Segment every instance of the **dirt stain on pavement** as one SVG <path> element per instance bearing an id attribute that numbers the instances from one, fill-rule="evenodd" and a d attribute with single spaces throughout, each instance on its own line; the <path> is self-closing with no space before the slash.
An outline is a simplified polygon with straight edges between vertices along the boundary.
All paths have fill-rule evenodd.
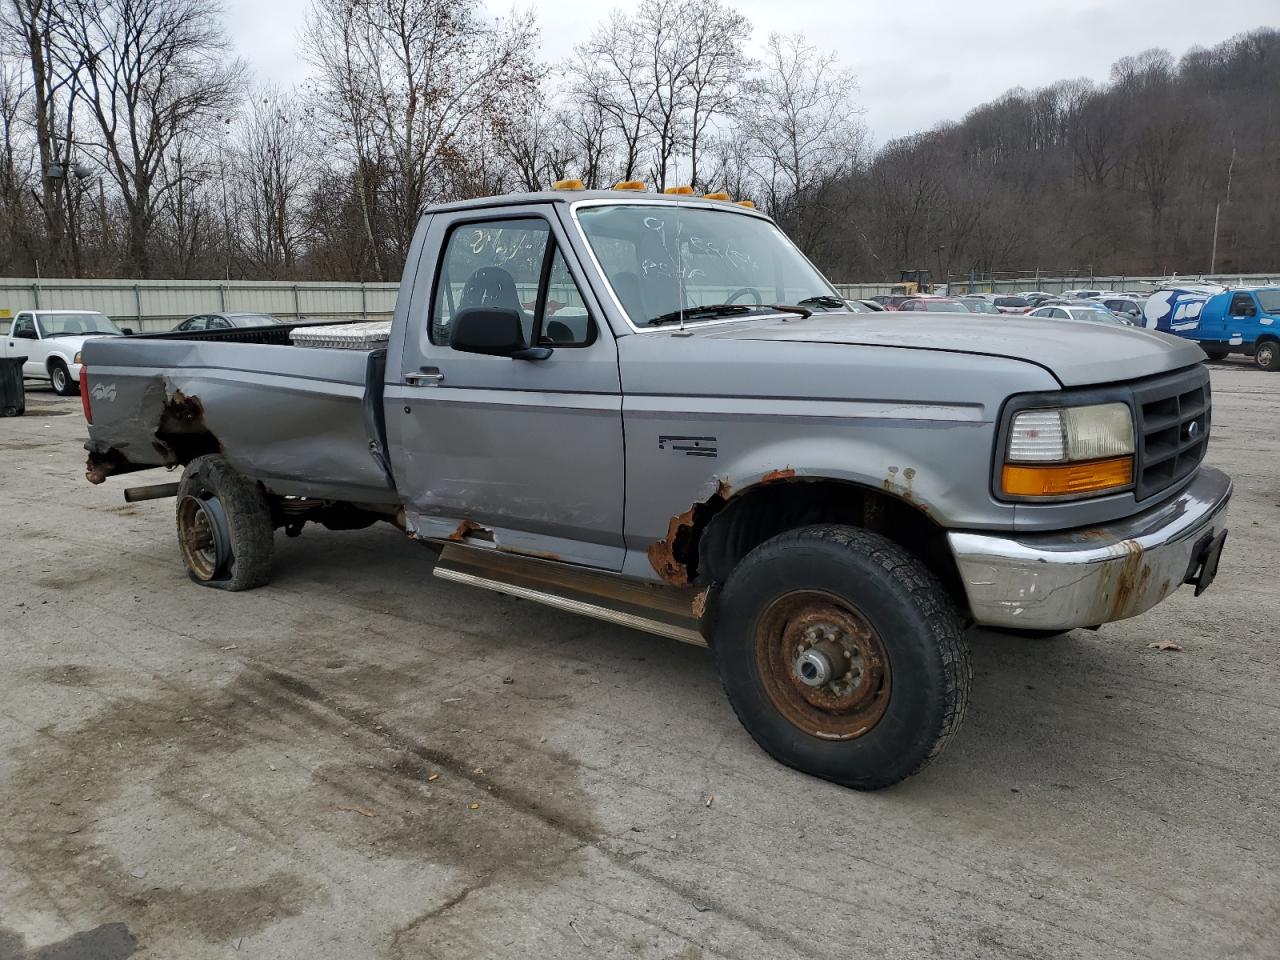
<path id="1" fill-rule="evenodd" d="M 382 715 L 388 701 L 410 696 L 408 689 L 390 694 L 386 686 L 322 672 L 322 690 L 307 677 L 251 664 L 220 689 L 162 680 L 143 697 L 121 696 L 108 677 L 77 664 L 60 664 L 37 672 L 45 684 L 77 687 L 76 697 L 98 696 L 105 706 L 78 725 L 51 723 L 10 754 L 17 766 L 0 786 L 0 807 L 9 812 L 0 844 L 9 863 L 25 878 L 6 897 L 32 910 L 108 920 L 143 944 L 172 944 L 195 935 L 213 944 L 243 938 L 331 899 L 327 880 L 307 868 L 304 851 L 318 841 L 368 858 L 412 859 L 459 870 L 467 891 L 490 884 L 545 883 L 549 874 L 573 872 L 572 854 L 605 834 L 591 819 L 592 804 L 574 761 L 547 748 L 530 748 L 528 728 L 513 742 L 483 743 L 449 719 L 438 723 L 411 713 L 401 726 Z M 254 781 L 225 782 L 226 771 L 282 754 L 333 759 L 306 765 L 310 775 L 286 808 Z M 158 861 L 153 842 L 132 843 L 139 791 L 154 822 L 175 818 L 161 849 L 171 864 Z M 191 880 L 193 864 L 227 836 L 244 851 L 236 871 L 211 864 L 198 885 Z M 74 960 L 82 954 L 25 952 L 15 945 L 10 952 L 21 960 Z M 153 859 L 146 870 L 137 869 L 147 850 Z M 83 957 L 116 957 L 106 948 Z M 270 870 L 282 861 L 298 869 Z"/>

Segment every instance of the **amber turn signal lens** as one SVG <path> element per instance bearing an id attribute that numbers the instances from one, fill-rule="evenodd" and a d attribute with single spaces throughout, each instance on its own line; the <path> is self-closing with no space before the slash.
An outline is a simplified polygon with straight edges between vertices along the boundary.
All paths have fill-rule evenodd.
<path id="1" fill-rule="evenodd" d="M 1002 489 L 1005 494 L 1017 496 L 1040 497 L 1067 496 L 1104 491 L 1128 486 L 1133 482 L 1133 457 L 1120 457 L 1061 465 L 1039 465 L 1005 464 L 1002 473 Z"/>

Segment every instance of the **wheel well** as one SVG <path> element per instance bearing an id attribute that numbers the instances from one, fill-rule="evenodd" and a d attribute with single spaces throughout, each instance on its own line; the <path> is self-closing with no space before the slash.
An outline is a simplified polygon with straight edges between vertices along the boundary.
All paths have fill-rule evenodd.
<path id="1" fill-rule="evenodd" d="M 67 363 L 63 358 L 56 355 L 51 355 L 46 360 L 46 368 L 50 373 L 55 365 L 60 365 L 67 368 Z"/>
<path id="2" fill-rule="evenodd" d="M 694 528 L 683 543 L 689 579 L 722 584 L 736 566 L 752 549 L 778 534 L 804 526 L 823 523 L 842 523 L 879 533 L 918 557 L 942 582 L 962 610 L 967 604 L 960 576 L 946 538 L 946 530 L 936 522 L 922 505 L 880 490 L 845 481 L 797 478 L 758 485 L 726 499 L 716 497 L 694 516 Z"/>

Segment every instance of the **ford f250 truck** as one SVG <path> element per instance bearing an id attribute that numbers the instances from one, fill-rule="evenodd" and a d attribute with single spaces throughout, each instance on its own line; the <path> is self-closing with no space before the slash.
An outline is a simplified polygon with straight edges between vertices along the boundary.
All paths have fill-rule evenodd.
<path id="1" fill-rule="evenodd" d="M 176 496 L 177 543 L 192 581 L 236 591 L 268 583 L 276 528 L 295 536 L 308 521 L 341 530 L 387 521 L 436 549 L 435 575 L 687 641 L 709 644 L 732 706 L 755 741 L 784 764 L 858 789 L 883 788 L 923 768 L 958 729 L 971 686 L 965 630 L 972 623 L 1035 633 L 1090 627 L 1140 614 L 1186 583 L 1207 588 L 1219 565 L 1231 480 L 1203 463 L 1211 425 L 1210 381 L 1198 346 L 1162 333 L 1107 325 L 974 315 L 855 313 L 767 216 L 725 199 L 569 189 L 447 204 L 427 211 L 415 234 L 386 341 L 364 349 L 301 345 L 292 327 L 93 340 L 84 345 L 89 481 L 157 466 L 182 469 L 181 481 L 126 491 L 134 497 Z"/>

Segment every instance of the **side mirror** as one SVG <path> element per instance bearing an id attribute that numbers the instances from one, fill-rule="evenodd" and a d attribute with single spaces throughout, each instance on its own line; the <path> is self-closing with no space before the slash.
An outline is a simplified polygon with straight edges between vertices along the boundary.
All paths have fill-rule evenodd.
<path id="1" fill-rule="evenodd" d="M 450 328 L 450 347 L 461 352 L 533 360 L 544 359 L 552 354 L 548 347 L 530 347 L 525 344 L 521 314 L 514 309 L 484 307 L 463 307 L 454 315 Z"/>
<path id="2" fill-rule="evenodd" d="M 134 335 L 135 332 L 133 328 L 129 327 L 122 327 L 121 330 L 122 334 L 128 336 Z"/>

